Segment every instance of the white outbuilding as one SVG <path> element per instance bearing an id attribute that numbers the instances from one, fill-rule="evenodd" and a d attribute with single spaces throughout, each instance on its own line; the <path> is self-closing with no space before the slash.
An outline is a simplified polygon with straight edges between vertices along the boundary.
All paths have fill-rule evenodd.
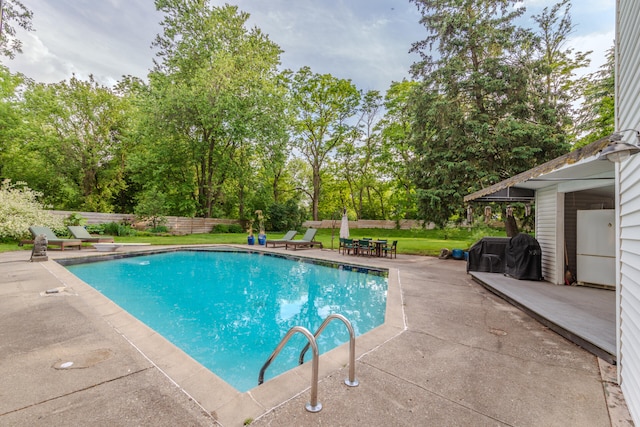
<path id="1" fill-rule="evenodd" d="M 618 379 L 633 421 L 640 426 L 640 153 L 640 92 L 640 0 L 616 0 L 615 78 L 615 134 L 466 197 L 466 202 L 515 201 L 535 204 L 535 234 L 542 251 L 542 268 L 545 281 L 560 285 L 565 283 L 567 268 L 579 282 L 615 290 L 616 338 L 616 356 L 618 367 Z M 620 154 L 619 148 L 628 149 Z"/>

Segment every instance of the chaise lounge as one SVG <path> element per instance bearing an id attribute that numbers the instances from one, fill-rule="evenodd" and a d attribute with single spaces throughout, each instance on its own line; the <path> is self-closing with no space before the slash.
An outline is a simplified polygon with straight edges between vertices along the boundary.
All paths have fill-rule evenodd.
<path id="1" fill-rule="evenodd" d="M 305 233 L 302 239 L 294 240 L 289 240 L 285 242 L 285 249 L 289 250 L 290 245 L 294 250 L 301 248 L 312 248 L 315 246 L 319 246 L 322 250 L 322 243 L 314 240 L 315 236 L 318 230 L 310 228 Z"/>
<path id="2" fill-rule="evenodd" d="M 294 236 L 297 234 L 297 230 L 290 230 L 282 237 L 284 238 L 278 239 L 266 240 L 265 246 L 268 247 L 270 243 L 271 245 L 272 243 L 272 247 L 276 248 L 276 245 L 281 246 L 286 246 L 286 242 L 289 241 L 293 240 Z"/>
<path id="3" fill-rule="evenodd" d="M 53 231 L 49 227 L 41 226 L 32 226 L 28 228 L 34 239 L 39 235 L 43 234 L 46 236 L 48 245 L 55 246 L 59 246 L 62 251 L 67 247 L 76 247 L 80 250 L 82 245 L 82 241 L 78 239 L 66 239 L 57 237 Z M 33 243 L 33 241 L 21 241 L 20 244 L 21 245 L 25 243 Z"/>
<path id="4" fill-rule="evenodd" d="M 75 239 L 79 239 L 83 242 L 100 243 L 114 243 L 114 238 L 111 236 L 93 236 L 82 226 L 67 226 L 69 231 Z"/>

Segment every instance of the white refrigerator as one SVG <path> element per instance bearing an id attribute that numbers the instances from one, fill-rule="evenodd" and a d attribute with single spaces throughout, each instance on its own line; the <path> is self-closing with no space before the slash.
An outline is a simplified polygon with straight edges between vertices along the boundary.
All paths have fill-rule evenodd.
<path id="1" fill-rule="evenodd" d="M 615 209 L 603 209 L 601 210 L 577 210 L 577 254 L 576 277 L 578 283 L 601 285 L 605 287 L 615 287 Z"/>

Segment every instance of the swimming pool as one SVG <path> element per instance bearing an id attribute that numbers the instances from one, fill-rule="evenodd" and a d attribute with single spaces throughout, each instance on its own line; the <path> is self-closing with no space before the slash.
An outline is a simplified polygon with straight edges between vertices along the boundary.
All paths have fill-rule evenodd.
<path id="1" fill-rule="evenodd" d="M 330 313 L 344 314 L 352 323 L 357 336 L 383 324 L 386 304 L 387 280 L 385 272 L 335 264 L 325 265 L 261 253 L 204 251 L 180 251 L 159 254 L 131 257 L 103 262 L 66 266 L 69 270 L 166 338 L 238 390 L 245 391 L 255 387 L 260 368 L 289 328 L 298 325 L 304 326 L 313 332 Z M 289 343 L 267 371 L 266 379 L 271 378 L 297 365 L 297 357 L 306 340 L 298 334 Z M 338 322 L 332 322 L 317 341 L 321 354 L 349 340 L 346 328 Z"/>

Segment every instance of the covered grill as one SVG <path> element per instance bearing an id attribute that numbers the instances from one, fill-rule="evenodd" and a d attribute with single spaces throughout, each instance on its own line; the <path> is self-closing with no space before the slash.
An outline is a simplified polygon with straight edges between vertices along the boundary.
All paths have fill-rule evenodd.
<path id="1" fill-rule="evenodd" d="M 467 267 L 467 271 L 491 272 L 496 273 L 504 273 L 505 269 L 505 251 L 510 239 L 505 237 L 484 237 L 473 245 L 469 250 Z"/>
<path id="2" fill-rule="evenodd" d="M 542 254 L 540 246 L 537 240 L 533 237 L 525 233 L 521 233 L 511 238 L 506 248 L 505 255 L 505 275 L 518 279 L 525 280 L 542 280 Z"/>

